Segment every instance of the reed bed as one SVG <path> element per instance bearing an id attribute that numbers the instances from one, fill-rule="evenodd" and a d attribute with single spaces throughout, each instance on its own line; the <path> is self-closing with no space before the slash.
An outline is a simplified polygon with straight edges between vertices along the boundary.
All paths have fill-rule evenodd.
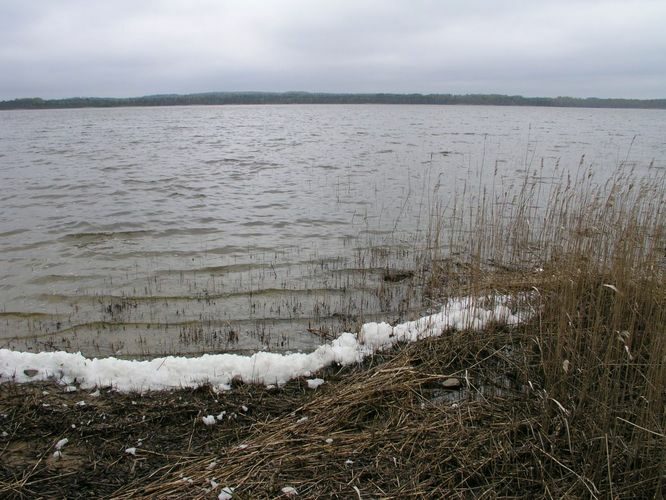
<path id="1" fill-rule="evenodd" d="M 662 171 L 636 177 L 622 164 L 609 180 L 598 184 L 582 163 L 576 174 L 565 174 L 547 192 L 536 177 L 529 174 L 515 192 L 494 187 L 434 210 L 415 276 L 421 277 L 433 302 L 464 294 L 479 297 L 497 293 L 526 297 L 533 314 L 527 322 L 516 327 L 492 326 L 481 332 L 453 331 L 382 353 L 354 368 L 322 374 L 327 384 L 296 397 L 270 398 L 280 409 L 262 412 L 259 406 L 252 423 L 233 437 L 213 427 L 206 445 L 184 458 L 157 466 L 108 493 L 117 498 L 212 498 L 228 487 L 238 499 L 294 495 L 293 489 L 303 498 L 330 497 L 353 498 L 397 497 L 656 498 L 666 489 L 666 261 L 665 177 Z"/>
<path id="2" fill-rule="evenodd" d="M 285 486 L 295 488 L 301 496 L 380 497 L 431 496 L 499 497 L 653 497 L 663 492 L 666 469 L 666 312 L 666 245 L 663 174 L 636 179 L 621 166 L 609 181 L 599 185 L 581 164 L 577 176 L 564 178 L 542 199 L 538 181 L 527 176 L 517 194 L 480 195 L 477 206 L 455 206 L 434 216 L 424 259 L 430 295 L 441 298 L 451 295 L 530 292 L 533 318 L 516 329 L 492 328 L 480 333 L 457 332 L 402 348 L 373 366 L 354 371 L 291 413 L 257 426 L 240 447 L 228 448 L 194 462 L 147 485 L 130 484 L 121 492 L 123 496 L 206 496 L 210 479 L 232 488 L 239 498 L 279 495 Z M 445 396 L 444 383 L 461 384 L 454 397 Z"/>

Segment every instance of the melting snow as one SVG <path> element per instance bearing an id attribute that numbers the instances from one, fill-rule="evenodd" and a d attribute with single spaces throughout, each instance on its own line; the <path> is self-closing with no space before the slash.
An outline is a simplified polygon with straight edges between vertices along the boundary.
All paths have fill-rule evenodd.
<path id="1" fill-rule="evenodd" d="M 202 420 L 205 425 L 210 426 L 215 424 L 216 423 L 216 419 L 215 416 L 211 415 L 207 415 L 209 416 L 202 417 Z"/>
<path id="2" fill-rule="evenodd" d="M 437 336 L 450 329 L 482 329 L 491 321 L 515 325 L 522 319 L 507 307 L 510 297 L 502 296 L 485 301 L 468 298 L 450 300 L 439 313 L 393 326 L 386 323 L 365 323 L 358 334 L 345 332 L 329 344 L 322 345 L 311 353 L 298 353 L 284 354 L 261 351 L 250 356 L 231 354 L 204 355 L 193 358 L 170 356 L 146 361 L 117 359 L 113 357 L 88 359 L 79 353 L 55 352 L 31 353 L 0 349 L 0 383 L 8 381 L 21 382 L 55 379 L 66 386 L 66 391 L 75 391 L 74 380 L 83 389 L 111 386 L 121 392 L 171 389 L 185 387 L 196 387 L 208 383 L 219 389 L 227 389 L 234 378 L 250 383 L 278 386 L 298 377 L 304 377 L 334 363 L 345 365 L 356 363 L 379 350 L 386 349 L 399 342 L 412 341 L 431 336 Z M 33 376 L 26 375 L 25 370 L 38 370 Z M 494 302 L 494 306 L 483 307 L 483 302 Z"/>
<path id="3" fill-rule="evenodd" d="M 315 378 L 313 379 L 309 379 L 307 380 L 307 384 L 310 389 L 315 389 L 326 382 L 323 379 L 319 378 Z"/>
<path id="4" fill-rule="evenodd" d="M 234 488 L 232 487 L 226 487 L 221 490 L 221 491 L 218 496 L 218 500 L 228 500 L 232 499 Z"/>
<path id="5" fill-rule="evenodd" d="M 55 449 L 59 451 L 60 450 L 69 442 L 68 438 L 64 438 L 60 440 L 55 444 Z"/>
<path id="6" fill-rule="evenodd" d="M 293 487 L 288 486 L 281 488 L 282 493 L 289 497 L 293 497 L 298 495 L 298 494 L 297 490 Z"/>

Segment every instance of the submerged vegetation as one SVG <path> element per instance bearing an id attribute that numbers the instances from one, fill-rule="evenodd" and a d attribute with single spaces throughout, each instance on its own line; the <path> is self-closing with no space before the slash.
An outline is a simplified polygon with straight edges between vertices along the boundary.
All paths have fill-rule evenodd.
<path id="1" fill-rule="evenodd" d="M 41 386 L 0 385 L 1 449 L 4 456 L 0 468 L 0 493 L 13 497 L 99 495 L 122 497 L 214 497 L 228 487 L 240 498 L 275 497 L 294 487 L 301 497 L 340 496 L 350 498 L 424 496 L 645 498 L 659 496 L 666 486 L 666 179 L 663 172 L 637 179 L 621 165 L 612 179 L 599 185 L 585 168 L 560 179 L 553 190 L 543 190 L 538 178 L 528 175 L 516 191 L 492 186 L 460 197 L 449 206 L 433 208 L 425 241 L 412 272 L 386 272 L 382 281 L 420 280 L 434 304 L 454 295 L 480 297 L 488 293 L 527 294 L 534 313 L 529 321 L 514 328 L 496 326 L 479 333 L 457 331 L 383 352 L 354 368 L 318 374 L 328 382 L 313 392 L 302 379 L 273 390 L 238 384 L 233 392 L 217 394 L 205 389 L 131 397 L 104 390 L 97 399 L 85 394 L 86 406 L 62 410 L 62 394 L 43 395 Z M 67 436 L 78 462 L 53 461 L 53 443 Z M 201 417 L 223 411 L 236 414 L 208 427 Z"/>

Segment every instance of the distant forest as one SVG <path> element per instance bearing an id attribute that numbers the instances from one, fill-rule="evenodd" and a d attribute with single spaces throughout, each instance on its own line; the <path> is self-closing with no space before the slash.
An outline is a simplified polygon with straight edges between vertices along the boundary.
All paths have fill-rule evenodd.
<path id="1" fill-rule="evenodd" d="M 139 97 L 121 98 L 82 97 L 59 99 L 24 98 L 0 101 L 0 110 L 17 109 L 47 109 L 97 107 L 162 106 L 193 105 L 262 104 L 415 104 L 460 105 L 532 106 L 565 107 L 614 108 L 666 109 L 666 99 L 618 99 L 558 97 L 553 98 L 513 96 L 494 94 L 472 94 L 464 95 L 442 94 L 416 94 L 370 93 L 359 94 L 343 93 L 278 92 L 212 92 L 181 95 L 177 94 L 154 95 Z"/>

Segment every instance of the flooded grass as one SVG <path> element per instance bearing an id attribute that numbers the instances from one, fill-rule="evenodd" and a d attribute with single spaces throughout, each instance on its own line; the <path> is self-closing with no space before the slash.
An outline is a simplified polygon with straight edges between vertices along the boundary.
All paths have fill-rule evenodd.
<path id="1" fill-rule="evenodd" d="M 147 357 L 168 354 L 190 354 L 206 352 L 246 352 L 254 350 L 312 350 L 333 334 L 312 334 L 318 332 L 356 331 L 363 322 L 390 314 L 395 321 L 415 318 L 422 313 L 421 287 L 415 278 L 414 259 L 410 251 L 399 247 L 378 246 L 368 248 L 356 247 L 349 258 L 310 259 L 292 264 L 273 262 L 267 264 L 227 266 L 169 272 L 161 271 L 144 278 L 132 279 L 128 276 L 125 282 L 105 290 L 89 290 L 82 294 L 66 295 L 49 294 L 42 297 L 61 312 L 57 314 L 3 313 L 1 338 L 5 347 L 24 350 L 55 350 L 80 351 L 89 356 L 116 354 Z M 287 260 L 294 256 L 282 255 Z"/>

